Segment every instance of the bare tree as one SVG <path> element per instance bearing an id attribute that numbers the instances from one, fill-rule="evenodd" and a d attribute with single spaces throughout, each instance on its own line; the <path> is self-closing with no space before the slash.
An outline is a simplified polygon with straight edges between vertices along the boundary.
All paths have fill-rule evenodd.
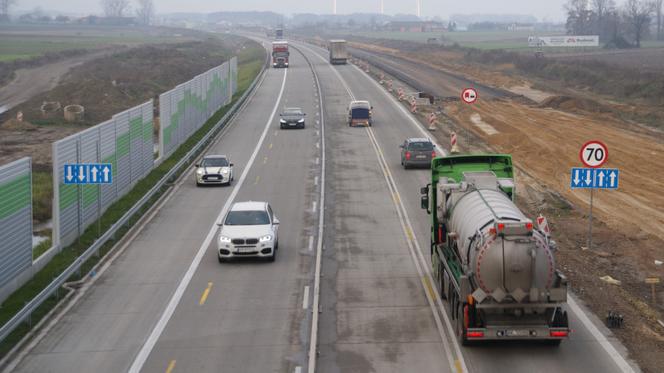
<path id="1" fill-rule="evenodd" d="M 123 17 L 129 8 L 129 0 L 101 0 L 101 5 L 102 5 L 105 16 L 110 17 Z"/>
<path id="2" fill-rule="evenodd" d="M 17 0 L 0 0 L 0 20 L 7 19 L 9 19 L 9 11 L 12 6 L 16 4 Z"/>
<path id="3" fill-rule="evenodd" d="M 587 34 L 591 31 L 591 17 L 592 13 L 589 8 L 589 0 L 569 0 L 564 6 L 568 16 L 567 19 L 566 27 L 568 34 L 582 35 Z"/>
<path id="4" fill-rule="evenodd" d="M 661 40 L 664 35 L 662 35 L 662 9 L 664 1 L 664 0 L 655 0 L 653 3 L 655 8 L 657 20 L 657 40 Z"/>
<path id="5" fill-rule="evenodd" d="M 615 9 L 615 0 L 592 0 L 591 4 L 592 10 L 591 9 L 594 27 L 594 31 L 599 35 L 601 39 L 605 39 L 610 33 L 607 23 L 609 16 Z"/>
<path id="6" fill-rule="evenodd" d="M 155 11 L 154 6 L 153 0 L 137 0 L 138 6 L 136 13 L 139 22 L 146 25 L 150 25 L 154 16 Z"/>
<path id="7" fill-rule="evenodd" d="M 641 40 L 650 27 L 651 17 L 654 11 L 654 7 L 652 3 L 644 0 L 627 0 L 625 4 L 624 13 L 625 20 L 629 27 L 637 47 L 640 47 Z"/>

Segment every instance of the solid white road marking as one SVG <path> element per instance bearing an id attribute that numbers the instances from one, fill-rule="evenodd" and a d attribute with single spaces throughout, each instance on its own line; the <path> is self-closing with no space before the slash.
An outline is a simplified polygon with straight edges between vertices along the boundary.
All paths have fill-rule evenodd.
<path id="1" fill-rule="evenodd" d="M 587 316 L 581 309 L 573 296 L 568 295 L 568 306 L 576 315 L 579 321 L 581 321 L 603 348 L 622 372 L 634 372 L 634 371 L 624 358 L 606 338 L 603 334 Z"/>
<path id="2" fill-rule="evenodd" d="M 173 314 L 188 285 L 197 269 L 207 249 L 211 244 L 218 229 L 217 222 L 223 218 L 244 182 L 250 169 L 253 164 L 270 128 L 270 126 L 276 113 L 284 92 L 288 69 L 284 69 L 282 84 L 274 106 L 270 116 L 251 156 L 241 176 L 209 231 L 204 241 L 186 272 L 180 282 L 175 292 L 163 312 L 159 320 L 153 329 L 150 335 L 141 348 L 129 369 L 129 373 L 139 373 L 146 361 Z"/>
<path id="3" fill-rule="evenodd" d="M 305 309 L 309 308 L 308 307 L 309 299 L 309 287 L 308 285 L 304 287 L 304 291 L 302 308 Z"/>

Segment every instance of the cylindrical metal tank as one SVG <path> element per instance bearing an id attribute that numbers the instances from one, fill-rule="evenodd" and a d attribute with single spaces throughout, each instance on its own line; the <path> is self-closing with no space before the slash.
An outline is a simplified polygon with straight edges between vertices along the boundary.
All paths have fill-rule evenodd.
<path id="1" fill-rule="evenodd" d="M 519 209 L 506 194 L 498 190 L 470 189 L 448 200 L 447 210 L 450 214 L 448 230 L 457 234 L 456 242 L 459 254 L 468 271 L 472 272 L 471 281 L 488 294 L 492 294 L 500 302 L 501 293 L 509 294 L 518 301 L 527 301 L 526 295 L 533 289 L 548 289 L 553 285 L 555 270 L 555 260 L 551 249 L 548 245 L 544 236 L 537 231 L 524 234 L 523 230 L 517 234 L 496 234 L 491 232 L 497 222 L 505 222 L 512 225 L 532 228 L 532 223 Z"/>

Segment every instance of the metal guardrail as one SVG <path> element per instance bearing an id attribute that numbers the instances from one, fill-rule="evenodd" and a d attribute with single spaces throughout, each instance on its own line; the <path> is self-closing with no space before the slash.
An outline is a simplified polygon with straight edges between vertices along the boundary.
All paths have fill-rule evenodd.
<path id="1" fill-rule="evenodd" d="M 34 298 L 23 307 L 19 312 L 0 328 L 0 342 L 4 341 L 8 335 L 14 331 L 19 325 L 31 316 L 33 312 L 51 296 L 72 276 L 79 271 L 81 267 L 93 254 L 97 253 L 106 242 L 111 238 L 141 209 L 145 206 L 147 202 L 179 172 L 181 168 L 190 162 L 219 132 L 244 104 L 248 96 L 253 92 L 265 73 L 268 62 L 267 57 L 265 63 L 252 83 L 240 98 L 209 132 L 165 175 L 130 209 L 67 268 Z"/>

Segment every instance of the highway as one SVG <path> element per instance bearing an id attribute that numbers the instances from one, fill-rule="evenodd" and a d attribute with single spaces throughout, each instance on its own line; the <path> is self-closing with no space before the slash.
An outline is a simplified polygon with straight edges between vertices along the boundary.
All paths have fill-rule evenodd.
<path id="1" fill-rule="evenodd" d="M 16 361 L 16 372 L 306 372 L 427 372 L 456 371 L 489 372 L 610 372 L 625 371 L 620 355 L 597 339 L 592 321 L 582 322 L 575 311 L 571 312 L 572 337 L 558 348 L 524 343 L 459 347 L 451 333 L 444 303 L 437 296 L 430 276 L 429 241 L 429 216 L 420 208 L 419 189 L 430 179 L 427 170 L 405 170 L 400 166 L 398 145 L 406 138 L 428 135 L 410 115 L 365 74 L 352 65 L 332 66 L 327 63 L 324 49 L 296 43 L 319 75 L 323 106 L 319 107 L 318 87 L 308 63 L 298 51 L 292 50 L 290 69 L 269 69 L 256 93 L 207 154 L 227 154 L 235 165 L 235 181 L 232 186 L 196 188 L 191 172 L 184 176 L 106 270 L 81 291 L 80 299 Z M 275 263 L 252 261 L 218 263 L 215 250 L 217 222 L 233 201 L 268 200 L 281 222 L 279 252 Z M 345 122 L 347 106 L 352 97 L 370 100 L 374 108 L 374 128 L 349 128 Z M 305 130 L 278 130 L 278 113 L 284 106 L 299 106 L 308 114 Z M 322 270 L 320 280 L 320 314 L 314 309 L 316 254 L 322 249 Z M 311 335 L 317 339 L 316 367 L 308 366 Z"/>

